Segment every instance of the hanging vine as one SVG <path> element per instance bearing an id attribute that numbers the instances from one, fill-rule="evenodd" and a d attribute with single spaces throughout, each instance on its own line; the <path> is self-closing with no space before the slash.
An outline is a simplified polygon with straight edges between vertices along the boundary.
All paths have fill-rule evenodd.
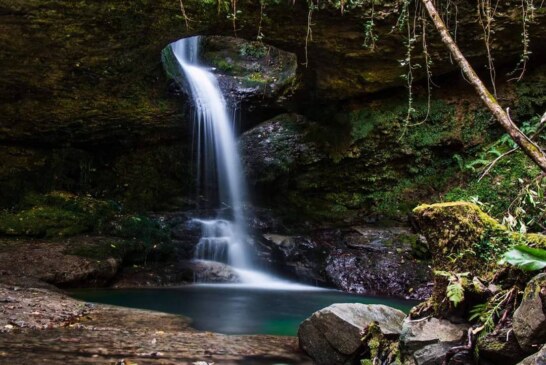
<path id="1" fill-rule="evenodd" d="M 523 48 L 521 56 L 519 61 L 515 69 L 508 75 L 513 75 L 517 73 L 519 75 L 509 80 L 510 81 L 520 81 L 523 77 L 526 71 L 528 61 L 532 52 L 531 53 L 530 46 L 530 36 L 529 29 L 530 25 L 534 20 L 535 12 L 535 8 L 533 0 L 521 0 L 522 24 L 522 42 Z"/>
<path id="2" fill-rule="evenodd" d="M 239 12 L 237 9 L 237 0 L 230 0 L 231 8 L 231 12 L 228 18 L 230 18 L 232 22 L 233 32 L 234 32 L 234 36 L 237 37 L 237 26 L 236 24 L 237 20 L 237 16 Z"/>
<path id="3" fill-rule="evenodd" d="M 422 23 L 421 27 L 422 33 L 422 51 L 424 59 L 425 68 L 427 84 L 427 109 L 425 117 L 421 122 L 422 123 L 426 122 L 430 114 L 431 104 L 432 87 L 434 84 L 432 80 L 432 73 L 431 69 L 432 65 L 432 59 L 428 51 L 427 38 L 427 19 L 424 13 L 424 8 L 421 12 L 421 17 Z"/>
<path id="4" fill-rule="evenodd" d="M 403 123 L 402 132 L 399 140 L 401 140 L 405 135 L 411 123 L 412 117 L 415 112 L 413 94 L 413 81 L 414 79 L 413 70 L 421 66 L 414 64 L 412 56 L 416 41 L 417 41 L 416 29 L 417 21 L 417 10 L 416 8 L 411 22 L 409 18 L 410 4 L 411 0 L 403 0 L 401 14 L 397 23 L 400 28 L 404 27 L 406 35 L 406 51 L 405 58 L 400 61 L 400 65 L 406 69 L 406 73 L 400 76 L 405 80 L 408 93 L 408 104 L 407 113 Z"/>
<path id="5" fill-rule="evenodd" d="M 479 22 L 482 27 L 484 34 L 484 40 L 488 63 L 487 68 L 488 68 L 491 85 L 494 97 L 497 97 L 496 82 L 496 72 L 494 63 L 494 59 L 491 52 L 491 38 L 494 31 L 492 26 L 497 9 L 498 5 L 498 0 L 493 7 L 491 0 L 478 0 L 477 4 L 478 6 L 477 10 Z"/>
<path id="6" fill-rule="evenodd" d="M 308 6 L 307 27 L 305 41 L 305 62 L 303 65 L 307 68 L 309 63 L 308 52 L 309 43 L 312 41 L 312 24 L 313 12 L 318 9 L 318 5 L 312 0 L 308 0 Z"/>

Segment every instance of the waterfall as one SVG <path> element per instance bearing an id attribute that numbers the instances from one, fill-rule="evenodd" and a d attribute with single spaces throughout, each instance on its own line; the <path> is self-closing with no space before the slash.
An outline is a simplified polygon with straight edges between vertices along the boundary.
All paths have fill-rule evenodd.
<path id="1" fill-rule="evenodd" d="M 189 88 L 195 109 L 195 136 L 197 156 L 197 173 L 199 181 L 204 185 L 203 192 L 218 196 L 220 206 L 230 209 L 230 219 L 194 219 L 201 224 L 202 235 L 196 247 L 195 259 L 218 261 L 231 265 L 239 275 L 244 285 L 262 288 L 290 290 L 308 290 L 310 287 L 278 279 L 253 267 L 250 258 L 251 247 L 247 242 L 246 222 L 243 210 L 243 201 L 246 194 L 246 186 L 236 142 L 232 119 L 228 111 L 228 106 L 214 74 L 199 62 L 199 36 L 194 37 L 185 38 L 171 44 L 170 49 L 178 64 L 173 64 L 172 59 L 164 59 L 167 72 L 172 74 L 173 67 L 182 72 L 184 79 L 177 78 L 178 82 L 184 83 Z M 216 188 L 211 192 L 211 186 Z"/>
<path id="2" fill-rule="evenodd" d="M 245 183 L 233 128 L 233 121 L 230 116 L 226 102 L 215 75 L 199 63 L 199 36 L 179 40 L 171 44 L 172 51 L 185 77 L 185 81 L 189 87 L 195 108 L 195 135 L 199 179 L 203 176 L 205 190 L 209 185 L 217 186 L 220 203 L 232 212 L 232 222 L 224 219 L 204 220 L 196 220 L 202 225 L 202 236 L 196 248 L 195 258 L 216 261 L 227 263 L 240 271 L 244 281 L 256 281 L 256 276 L 247 274 L 252 271 L 249 254 L 250 247 L 246 242 L 247 237 L 246 224 L 242 206 L 245 193 Z M 263 274 L 256 273 L 262 281 L 264 279 Z"/>

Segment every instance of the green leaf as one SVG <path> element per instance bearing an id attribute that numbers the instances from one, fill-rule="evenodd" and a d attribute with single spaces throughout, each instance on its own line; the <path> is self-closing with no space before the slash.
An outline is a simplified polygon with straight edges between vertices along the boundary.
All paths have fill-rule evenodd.
<path id="1" fill-rule="evenodd" d="M 517 267 L 525 271 L 535 271 L 540 270 L 546 267 L 546 250 L 527 247 L 528 246 L 519 245 L 510 250 L 503 255 L 500 264 L 508 263 Z"/>
<path id="2" fill-rule="evenodd" d="M 447 296 L 449 300 L 453 303 L 455 307 L 461 302 L 463 301 L 464 297 L 464 289 L 462 283 L 459 281 L 455 281 L 448 285 L 447 290 Z"/>

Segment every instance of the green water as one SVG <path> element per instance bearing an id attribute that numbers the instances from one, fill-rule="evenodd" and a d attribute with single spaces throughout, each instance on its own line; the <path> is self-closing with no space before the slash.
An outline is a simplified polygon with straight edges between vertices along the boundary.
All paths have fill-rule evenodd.
<path id="1" fill-rule="evenodd" d="M 136 308 L 153 310 L 183 315 L 192 319 L 192 326 L 197 329 L 228 334 L 247 334 L 296 335 L 299 324 L 314 312 L 335 303 L 384 304 L 408 312 L 417 302 L 377 297 L 354 295 L 332 290 L 277 290 L 218 285 L 191 285 L 175 288 L 141 289 L 78 290 L 71 292 L 74 297 L 87 301 Z"/>

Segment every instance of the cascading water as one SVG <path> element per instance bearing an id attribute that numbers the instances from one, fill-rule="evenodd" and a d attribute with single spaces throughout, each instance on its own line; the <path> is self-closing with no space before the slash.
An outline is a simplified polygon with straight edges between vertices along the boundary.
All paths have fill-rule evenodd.
<path id="1" fill-rule="evenodd" d="M 246 240 L 247 235 L 242 205 L 245 194 L 245 186 L 240 159 L 236 146 L 235 135 L 232 126 L 233 122 L 229 116 L 227 105 L 214 74 L 199 64 L 199 37 L 189 37 L 171 44 L 171 48 L 189 86 L 196 111 L 196 128 L 198 175 L 205 177 L 205 186 L 211 185 L 209 179 L 216 178 L 220 202 L 232 212 L 232 222 L 224 219 L 204 220 L 197 220 L 202 225 L 202 236 L 196 248 L 195 257 L 199 259 L 218 261 L 230 264 L 236 269 L 245 283 L 265 285 L 269 287 L 277 285 L 286 286 L 286 282 L 278 280 L 266 274 L 254 270 L 251 265 Z"/>

